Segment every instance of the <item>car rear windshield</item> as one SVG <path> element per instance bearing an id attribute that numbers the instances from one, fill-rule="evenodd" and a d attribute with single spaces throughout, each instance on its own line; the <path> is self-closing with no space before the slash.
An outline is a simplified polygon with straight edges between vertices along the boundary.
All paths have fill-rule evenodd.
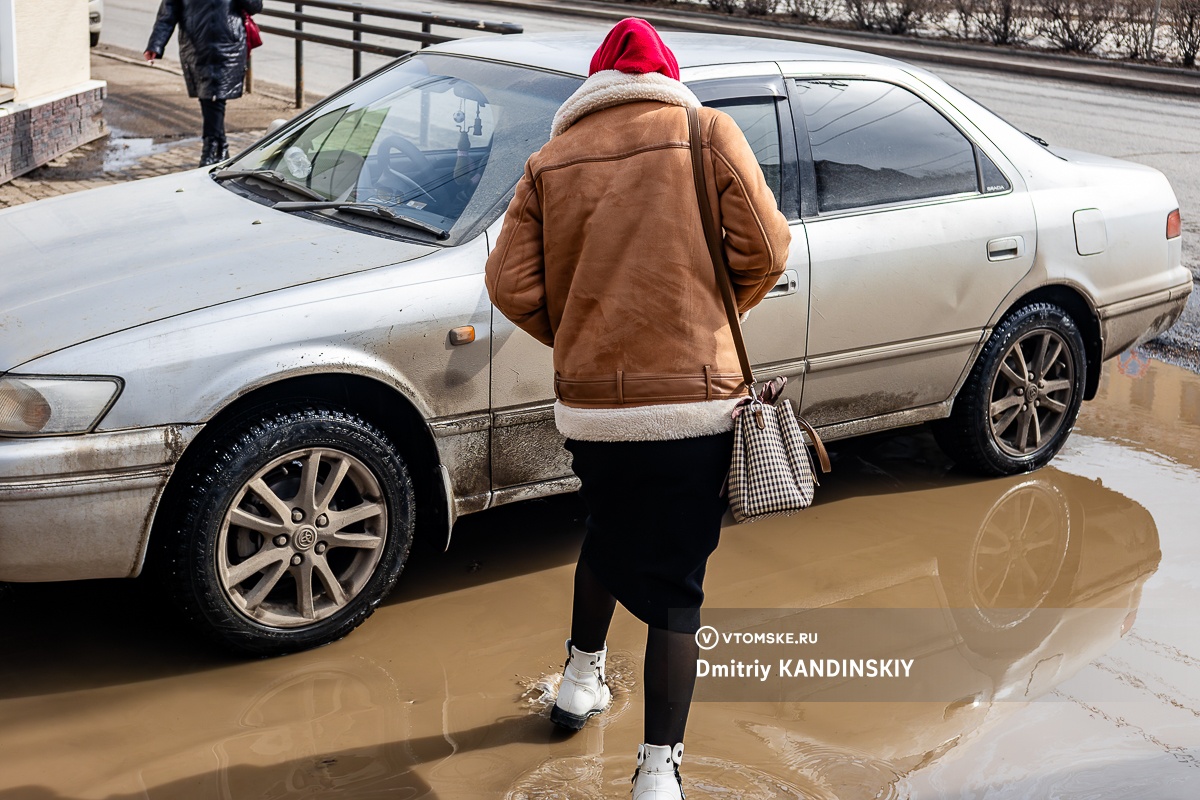
<path id="1" fill-rule="evenodd" d="M 578 78 L 483 61 L 432 54 L 413 55 L 326 100 L 237 159 L 227 171 L 269 170 L 298 187 L 301 198 L 374 205 L 449 232 L 448 245 L 466 241 L 481 232 L 503 211 L 503 202 L 520 176 L 527 157 L 548 140 L 553 114 L 581 82 Z M 409 228 L 389 230 L 389 221 L 348 214 L 341 222 L 420 239 L 431 235 Z M 258 193 L 273 196 L 281 190 L 278 179 L 271 188 L 252 180 L 242 184 Z"/>

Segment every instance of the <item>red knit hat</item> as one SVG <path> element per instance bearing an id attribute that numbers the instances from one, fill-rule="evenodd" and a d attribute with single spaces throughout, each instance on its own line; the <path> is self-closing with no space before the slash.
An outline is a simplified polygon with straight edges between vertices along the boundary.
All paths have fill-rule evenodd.
<path id="1" fill-rule="evenodd" d="M 659 73 L 675 80 L 681 79 L 678 64 L 673 53 L 663 42 L 652 25 L 646 21 L 638 18 L 626 18 L 615 25 L 591 59 L 589 75 L 604 70 L 616 70 L 627 73 Z"/>

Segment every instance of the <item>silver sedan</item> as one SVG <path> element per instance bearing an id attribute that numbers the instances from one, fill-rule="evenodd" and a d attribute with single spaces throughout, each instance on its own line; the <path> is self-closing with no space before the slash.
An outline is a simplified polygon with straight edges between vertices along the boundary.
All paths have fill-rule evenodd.
<path id="1" fill-rule="evenodd" d="M 248 654 L 277 654 L 333 641 L 362 622 L 396 582 L 415 536 L 447 544 L 456 517 L 518 500 L 574 490 L 577 485 L 553 422 L 551 353 L 493 311 L 482 283 L 485 259 L 525 159 L 548 138 L 553 112 L 581 84 L 597 36 L 559 35 L 469 39 L 424 50 L 350 85 L 219 167 L 92 191 L 0 212 L 0 581 L 49 581 L 158 573 L 186 617 L 226 647 Z M 752 355 L 762 376 L 789 375 L 788 396 L 829 440 L 926 422 L 963 469 L 1005 475 L 1039 468 L 1061 448 L 1106 359 L 1170 327 L 1193 285 L 1181 262 L 1178 203 L 1165 177 L 1149 167 L 1057 148 L 1020 132 L 935 77 L 909 65 L 849 51 L 764 40 L 683 34 L 667 36 L 690 88 L 742 126 L 792 228 L 788 271 L 745 325 Z"/>

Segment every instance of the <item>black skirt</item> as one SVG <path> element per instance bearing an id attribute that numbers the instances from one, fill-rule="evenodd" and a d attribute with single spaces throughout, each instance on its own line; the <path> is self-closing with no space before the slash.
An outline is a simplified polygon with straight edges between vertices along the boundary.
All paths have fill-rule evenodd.
<path id="1" fill-rule="evenodd" d="M 581 481 L 581 494 L 589 511 L 580 559 L 625 608 L 649 626 L 688 633 L 699 629 L 706 561 L 718 544 L 721 522 L 728 503 L 720 494 L 732 457 L 733 432 L 716 435 L 669 441 L 603 442 L 568 440 L 566 446 L 573 456 L 573 469 Z"/>

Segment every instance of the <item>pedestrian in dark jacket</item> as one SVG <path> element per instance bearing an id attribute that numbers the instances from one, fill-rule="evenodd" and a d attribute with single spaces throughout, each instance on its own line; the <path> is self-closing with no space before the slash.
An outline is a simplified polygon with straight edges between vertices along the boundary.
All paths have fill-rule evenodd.
<path id="1" fill-rule="evenodd" d="M 203 119 L 203 150 L 200 166 L 206 166 L 227 159 L 228 153 L 224 125 L 226 101 L 242 96 L 247 64 L 248 49 L 244 13 L 255 14 L 262 10 L 262 0 L 161 0 L 155 24 L 144 55 L 148 62 L 160 58 L 176 27 L 179 31 L 179 52 L 189 97 L 199 98 Z"/>

